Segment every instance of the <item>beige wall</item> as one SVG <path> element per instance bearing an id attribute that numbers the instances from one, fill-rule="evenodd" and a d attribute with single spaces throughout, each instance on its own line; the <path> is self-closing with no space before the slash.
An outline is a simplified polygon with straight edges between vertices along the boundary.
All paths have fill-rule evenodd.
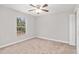
<path id="1" fill-rule="evenodd" d="M 41 37 L 45 37 L 53 40 L 60 41 L 64 42 L 69 43 L 69 17 L 70 13 L 60 13 L 58 14 L 46 15 L 38 17 L 37 22 L 37 31 L 38 35 L 37 36 Z"/>
<path id="2" fill-rule="evenodd" d="M 10 43 L 17 42 L 15 41 L 23 40 L 25 38 L 33 37 L 34 35 L 34 21 L 35 17 L 30 15 L 19 12 L 16 11 L 5 7 L 0 6 L 0 46 L 3 45 Z M 16 17 L 19 16 L 25 16 L 27 24 L 26 28 L 27 26 L 27 29 L 26 34 L 20 37 L 17 37 L 16 32 Z"/>

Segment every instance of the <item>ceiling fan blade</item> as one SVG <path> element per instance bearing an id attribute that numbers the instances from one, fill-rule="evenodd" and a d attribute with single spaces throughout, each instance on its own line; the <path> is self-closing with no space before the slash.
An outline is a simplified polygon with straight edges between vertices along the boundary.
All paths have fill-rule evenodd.
<path id="1" fill-rule="evenodd" d="M 30 9 L 32 10 L 27 10 L 30 11 L 34 11 L 36 9 Z"/>
<path id="2" fill-rule="evenodd" d="M 30 6 L 35 7 L 37 7 L 31 4 L 30 5 Z"/>
<path id="3" fill-rule="evenodd" d="M 44 9 L 40 9 L 43 11 L 48 12 L 48 10 Z"/>
<path id="4" fill-rule="evenodd" d="M 47 7 L 48 5 L 49 4 L 44 4 L 43 7 Z"/>

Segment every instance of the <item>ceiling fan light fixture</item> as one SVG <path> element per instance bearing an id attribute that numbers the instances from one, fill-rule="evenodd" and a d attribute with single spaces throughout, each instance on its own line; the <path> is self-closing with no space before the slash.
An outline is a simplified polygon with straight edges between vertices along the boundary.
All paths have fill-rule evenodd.
<path id="1" fill-rule="evenodd" d="M 34 11 L 38 14 L 42 12 L 42 10 L 38 9 L 37 9 Z"/>
<path id="2" fill-rule="evenodd" d="M 46 12 L 50 11 L 48 10 L 44 7 L 48 7 L 48 4 L 40 5 L 41 4 L 35 5 L 31 4 L 29 5 L 35 8 L 31 10 L 28 11 L 33 11 L 38 14 L 40 14 L 42 11 Z"/>

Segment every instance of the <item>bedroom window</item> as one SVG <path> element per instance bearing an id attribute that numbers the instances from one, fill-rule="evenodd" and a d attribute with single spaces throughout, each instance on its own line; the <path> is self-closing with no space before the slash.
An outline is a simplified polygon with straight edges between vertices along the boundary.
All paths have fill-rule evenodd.
<path id="1" fill-rule="evenodd" d="M 17 17 L 17 35 L 21 35 L 25 34 L 26 30 L 25 21 L 25 17 Z"/>

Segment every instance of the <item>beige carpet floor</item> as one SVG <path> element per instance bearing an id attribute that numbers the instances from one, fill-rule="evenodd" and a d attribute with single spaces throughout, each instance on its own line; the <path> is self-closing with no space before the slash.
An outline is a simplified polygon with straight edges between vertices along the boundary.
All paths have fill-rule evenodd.
<path id="1" fill-rule="evenodd" d="M 63 43 L 53 41 L 49 40 L 42 39 L 38 38 L 32 38 L 34 39 L 30 39 L 20 43 L 18 43 L 14 45 L 3 48 L 0 49 L 0 54 L 72 54 L 76 53 L 76 49 L 75 46 L 73 46 Z"/>

